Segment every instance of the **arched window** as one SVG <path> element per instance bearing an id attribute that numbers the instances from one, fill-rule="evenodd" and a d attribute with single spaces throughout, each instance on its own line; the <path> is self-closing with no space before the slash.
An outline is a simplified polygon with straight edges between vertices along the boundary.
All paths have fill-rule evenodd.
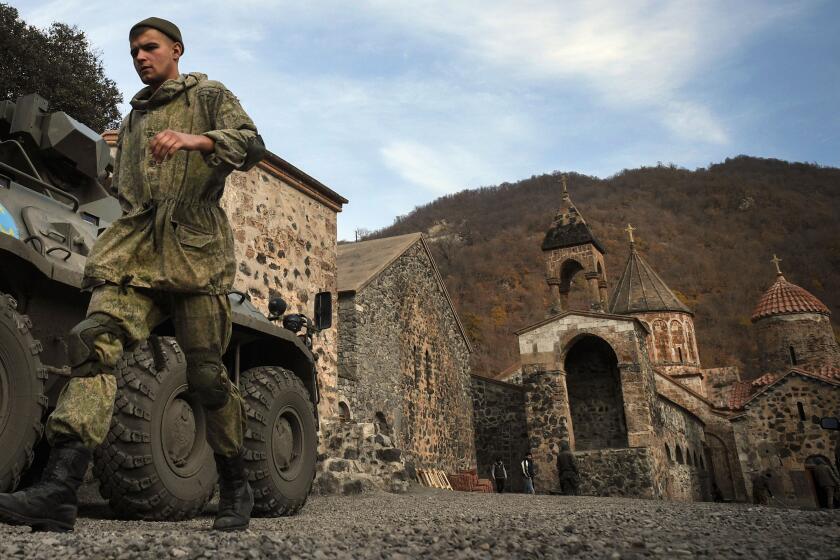
<path id="1" fill-rule="evenodd" d="M 797 406 L 799 418 L 801 421 L 805 421 L 806 419 L 803 403 L 801 402 L 797 402 Z"/>
<path id="2" fill-rule="evenodd" d="M 681 349 L 685 343 L 685 335 L 682 322 L 673 319 L 670 324 L 670 342 L 673 348 L 679 351 L 679 356 L 675 351 L 674 358 L 679 360 L 681 362 L 683 361 Z"/>
<path id="3" fill-rule="evenodd" d="M 679 361 L 680 363 L 684 363 L 682 348 L 679 347 L 677 348 Z"/>
<path id="4" fill-rule="evenodd" d="M 666 455 L 669 462 L 673 462 L 673 459 L 669 445 L 666 442 L 665 445 Z"/>
<path id="5" fill-rule="evenodd" d="M 683 453 L 681 448 L 678 444 L 676 447 L 676 459 L 677 463 L 681 464 L 685 464 L 684 463 Z"/>
<path id="6" fill-rule="evenodd" d="M 351 421 L 351 415 L 349 407 L 347 403 L 343 401 L 340 401 L 338 406 L 339 410 L 339 416 L 340 422 L 345 423 Z"/>
<path id="7" fill-rule="evenodd" d="M 795 351 L 793 346 L 789 346 L 789 352 L 791 365 L 797 365 L 797 360 Z"/>
<path id="8" fill-rule="evenodd" d="M 664 320 L 657 320 L 653 322 L 652 327 L 655 351 L 656 356 L 655 361 L 663 362 L 670 361 L 669 348 L 670 344 L 669 339 L 669 334 L 667 324 Z"/>

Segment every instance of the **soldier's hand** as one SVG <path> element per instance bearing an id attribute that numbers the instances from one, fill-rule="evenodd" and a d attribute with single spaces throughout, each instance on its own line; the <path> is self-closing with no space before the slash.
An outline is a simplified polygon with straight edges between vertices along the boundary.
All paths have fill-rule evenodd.
<path id="1" fill-rule="evenodd" d="M 167 129 L 159 133 L 150 140 L 149 149 L 154 160 L 160 162 L 170 158 L 179 150 L 192 151 L 199 151 L 203 153 L 208 153 L 212 151 L 214 147 L 214 142 L 211 138 L 201 135 L 194 135 Z"/>

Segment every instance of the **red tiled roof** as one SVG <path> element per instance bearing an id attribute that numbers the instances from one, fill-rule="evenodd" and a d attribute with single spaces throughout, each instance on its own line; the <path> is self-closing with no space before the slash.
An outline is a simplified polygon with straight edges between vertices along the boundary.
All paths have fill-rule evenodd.
<path id="1" fill-rule="evenodd" d="M 734 383 L 730 392 L 728 405 L 730 409 L 735 410 L 741 409 L 750 400 L 767 387 L 777 382 L 791 373 L 796 373 L 827 382 L 840 385 L 840 367 L 829 365 L 824 365 L 805 368 L 793 368 L 782 373 L 767 373 L 753 380 Z"/>
<path id="2" fill-rule="evenodd" d="M 787 281 L 780 273 L 775 282 L 762 296 L 753 312 L 751 319 L 753 322 L 766 317 L 783 314 L 808 313 L 816 313 L 830 315 L 830 311 L 821 301 L 808 291 Z"/>

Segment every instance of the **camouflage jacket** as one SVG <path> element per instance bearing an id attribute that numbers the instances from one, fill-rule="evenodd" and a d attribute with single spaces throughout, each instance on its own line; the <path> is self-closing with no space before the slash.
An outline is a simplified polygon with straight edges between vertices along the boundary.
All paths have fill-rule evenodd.
<path id="1" fill-rule="evenodd" d="M 119 132 L 112 188 L 116 191 L 124 213 L 98 239 L 86 263 L 84 285 L 88 287 L 104 281 L 132 286 L 182 292 L 224 294 L 231 290 L 235 272 L 233 235 L 226 215 L 219 204 L 227 176 L 235 169 L 244 170 L 256 163 L 255 151 L 261 155 L 255 126 L 234 95 L 218 82 L 208 80 L 204 74 L 192 73 L 165 82 L 154 92 L 147 86 L 131 100 L 132 111 L 123 122 Z M 155 135 L 166 129 L 211 137 L 215 143 L 214 152 L 207 154 L 179 150 L 172 158 L 159 163 L 152 159 L 148 144 Z"/>

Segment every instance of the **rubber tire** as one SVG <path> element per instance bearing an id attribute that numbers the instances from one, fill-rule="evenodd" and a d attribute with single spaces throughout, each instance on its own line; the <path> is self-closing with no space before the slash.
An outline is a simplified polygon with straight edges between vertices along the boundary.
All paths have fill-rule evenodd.
<path id="1" fill-rule="evenodd" d="M 11 492 L 19 485 L 21 476 L 32 462 L 34 455 L 33 449 L 43 433 L 43 418 L 48 405 L 44 392 L 44 387 L 47 376 L 39 357 L 43 346 L 31 335 L 31 322 L 28 317 L 17 312 L 14 299 L 0 292 L 0 378 L 5 375 L 5 379 L 0 379 L 0 407 L 7 408 L 0 415 L 7 418 L 5 423 L 0 423 L 0 492 Z"/>
<path id="2" fill-rule="evenodd" d="M 250 483 L 255 495 L 254 517 L 291 516 L 300 511 L 306 503 L 313 483 L 317 453 L 317 436 L 313 404 L 305 387 L 295 373 L 280 367 L 262 366 L 247 370 L 241 374 L 240 389 L 246 405 L 247 425 L 245 436 L 245 457 Z M 300 420 L 302 450 L 299 469 L 294 479 L 288 481 L 282 477 L 273 459 L 273 432 L 275 423 L 283 410 L 289 407 Z"/>
<path id="3" fill-rule="evenodd" d="M 167 461 L 162 434 L 165 408 L 174 394 L 181 394 L 186 388 L 186 363 L 183 353 L 173 337 L 161 337 L 155 342 L 144 341 L 135 351 L 124 355 L 117 367 L 118 386 L 110 429 L 105 442 L 94 451 L 94 473 L 100 481 L 100 492 L 118 516 L 131 519 L 162 520 L 181 520 L 193 518 L 201 512 L 212 497 L 218 477 L 212 451 L 203 434 L 203 412 L 199 406 L 192 406 L 196 428 L 191 455 L 195 472 L 187 475 L 180 473 Z"/>

